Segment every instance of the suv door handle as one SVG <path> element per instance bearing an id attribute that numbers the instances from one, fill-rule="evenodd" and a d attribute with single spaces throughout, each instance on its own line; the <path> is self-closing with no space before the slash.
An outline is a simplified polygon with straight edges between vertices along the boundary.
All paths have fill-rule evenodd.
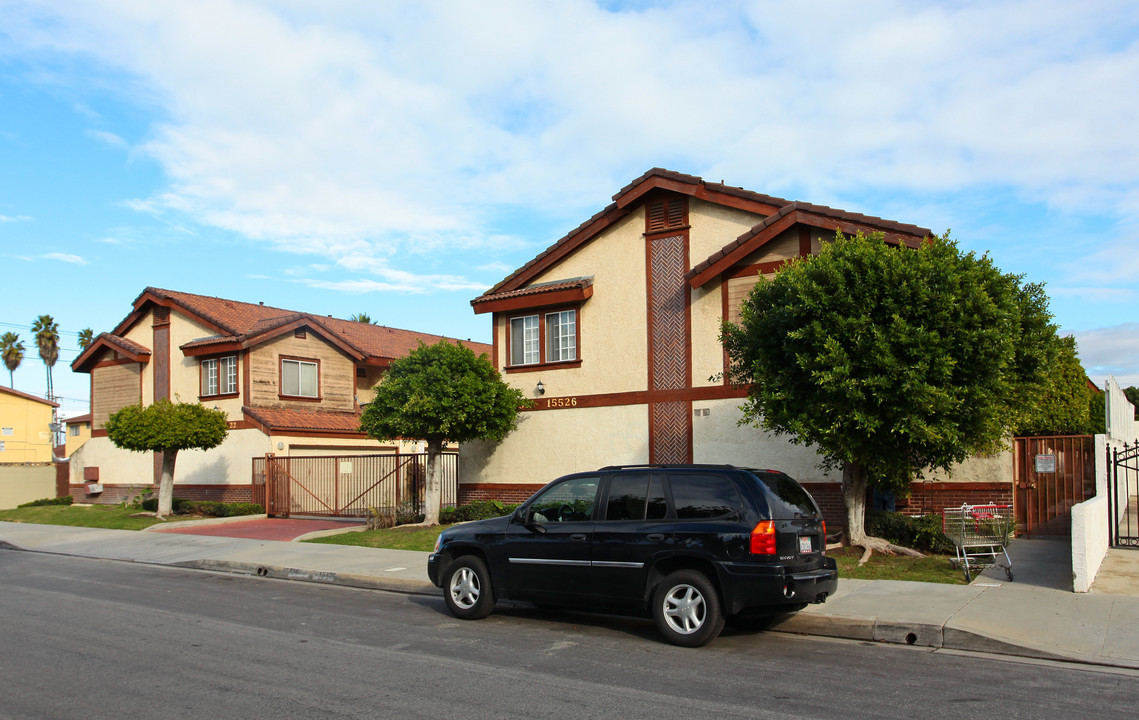
<path id="1" fill-rule="evenodd" d="M 582 533 L 576 533 L 570 535 L 570 539 L 576 541 L 582 541 L 586 540 L 586 535 Z"/>
<path id="2" fill-rule="evenodd" d="M 653 534 L 646 535 L 646 539 L 651 542 L 658 542 L 664 540 L 664 534 L 655 533 Z"/>

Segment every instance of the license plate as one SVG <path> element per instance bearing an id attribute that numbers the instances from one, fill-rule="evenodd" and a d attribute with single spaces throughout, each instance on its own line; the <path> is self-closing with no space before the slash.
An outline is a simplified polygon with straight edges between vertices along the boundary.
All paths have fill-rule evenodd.
<path id="1" fill-rule="evenodd" d="M 812 544 L 811 537 L 807 536 L 801 536 L 798 538 L 799 542 L 799 552 L 803 554 L 812 552 Z"/>

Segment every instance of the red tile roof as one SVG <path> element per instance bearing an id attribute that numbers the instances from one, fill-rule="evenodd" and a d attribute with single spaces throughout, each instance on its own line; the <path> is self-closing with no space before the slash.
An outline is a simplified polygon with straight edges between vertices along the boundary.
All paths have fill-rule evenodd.
<path id="1" fill-rule="evenodd" d="M 492 294 L 485 294 L 471 301 L 472 305 L 499 300 L 571 290 L 582 289 L 589 287 L 593 284 L 593 277 L 579 278 L 570 280 L 542 283 L 515 290 Z"/>
<path id="2" fill-rule="evenodd" d="M 294 311 L 269 306 L 149 287 L 133 302 L 137 312 L 148 302 L 176 307 L 214 327 L 219 331 L 217 336 L 195 340 L 182 347 L 193 347 L 230 342 L 240 342 L 298 322 L 315 325 L 328 331 L 332 336 L 355 349 L 363 357 L 381 359 L 393 359 L 405 356 L 422 342 L 429 345 L 444 340 L 458 342 L 454 338 Z M 478 354 L 491 352 L 491 345 L 468 341 L 461 341 Z"/>
<path id="3" fill-rule="evenodd" d="M 360 426 L 361 413 L 357 412 L 337 412 L 285 409 L 253 408 L 243 405 L 242 410 L 243 414 L 272 431 L 316 431 L 340 433 L 361 433 Z"/>

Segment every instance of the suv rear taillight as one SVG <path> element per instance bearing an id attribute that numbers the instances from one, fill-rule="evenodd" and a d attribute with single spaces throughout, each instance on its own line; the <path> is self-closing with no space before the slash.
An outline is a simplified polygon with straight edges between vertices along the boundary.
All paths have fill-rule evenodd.
<path id="1" fill-rule="evenodd" d="M 766 520 L 758 523 L 753 530 L 750 536 L 750 552 L 754 555 L 776 555 L 776 531 L 774 521 Z"/>

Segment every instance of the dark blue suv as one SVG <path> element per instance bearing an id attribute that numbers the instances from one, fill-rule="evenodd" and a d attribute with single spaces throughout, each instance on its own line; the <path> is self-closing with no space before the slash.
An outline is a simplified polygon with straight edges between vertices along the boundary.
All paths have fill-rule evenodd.
<path id="1" fill-rule="evenodd" d="M 727 618 L 747 618 L 799 610 L 808 603 L 822 602 L 838 587 L 835 561 L 825 556 L 825 523 L 812 497 L 800 484 L 782 472 L 717 465 L 642 465 L 609 467 L 559 478 L 540 490 L 510 516 L 461 524 L 442 532 L 428 562 L 429 578 L 443 590 L 448 608 L 458 618 L 475 619 L 488 616 L 498 598 L 583 609 L 633 610 L 651 615 L 665 638 L 674 644 L 696 648 L 718 636 Z"/>

